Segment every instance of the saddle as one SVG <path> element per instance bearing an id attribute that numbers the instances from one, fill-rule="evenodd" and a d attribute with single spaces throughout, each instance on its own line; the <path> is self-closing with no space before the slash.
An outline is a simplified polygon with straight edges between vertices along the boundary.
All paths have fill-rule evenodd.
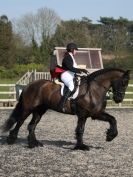
<path id="1" fill-rule="evenodd" d="M 74 90 L 73 90 L 71 95 L 70 95 L 69 99 L 75 99 L 78 95 L 79 91 L 79 87 L 81 78 L 79 76 L 75 76 L 77 77 L 74 77 Z M 61 85 L 61 95 L 63 96 L 68 89 L 68 88 L 62 81 L 58 79 L 58 80 L 53 81 L 57 84 Z"/>

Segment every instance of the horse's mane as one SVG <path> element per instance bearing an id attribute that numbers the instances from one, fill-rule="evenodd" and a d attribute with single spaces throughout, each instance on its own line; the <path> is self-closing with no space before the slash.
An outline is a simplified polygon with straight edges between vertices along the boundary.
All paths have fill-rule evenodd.
<path id="1" fill-rule="evenodd" d="M 111 71 L 116 71 L 123 72 L 124 74 L 124 70 L 117 68 L 104 68 L 106 69 L 101 69 L 96 71 L 92 73 L 87 76 L 87 82 L 89 82 L 95 79 L 96 77 Z"/>

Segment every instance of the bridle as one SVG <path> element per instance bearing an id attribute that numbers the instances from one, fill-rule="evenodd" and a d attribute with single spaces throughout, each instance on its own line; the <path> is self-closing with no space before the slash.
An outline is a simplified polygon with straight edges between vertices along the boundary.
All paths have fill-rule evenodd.
<path id="1" fill-rule="evenodd" d="M 98 84 L 96 85 L 100 85 L 98 86 L 103 87 L 105 91 L 112 93 L 114 95 L 120 94 L 123 95 L 126 93 L 123 91 L 115 90 L 107 88 L 107 87 L 100 83 L 95 79 L 91 80 L 94 81 Z M 79 85 L 81 85 L 85 82 L 81 82 L 83 83 Z M 80 77 L 81 79 L 81 76 Z M 113 87 L 112 86 L 112 88 L 113 88 Z"/>
<path id="2" fill-rule="evenodd" d="M 126 92 L 117 90 L 109 89 L 102 84 L 96 81 L 98 80 L 94 79 L 93 82 L 94 80 L 97 84 L 105 89 L 105 91 L 108 91 L 114 94 L 114 95 L 119 94 L 124 95 L 125 93 Z"/>
<path id="3" fill-rule="evenodd" d="M 124 95 L 126 93 L 124 91 L 114 90 L 111 92 L 114 94 L 120 94 Z"/>

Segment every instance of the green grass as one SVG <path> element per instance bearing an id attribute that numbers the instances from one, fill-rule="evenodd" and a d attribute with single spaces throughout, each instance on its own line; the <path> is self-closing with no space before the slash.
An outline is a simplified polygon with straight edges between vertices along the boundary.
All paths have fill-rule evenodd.
<path id="1" fill-rule="evenodd" d="M 0 79 L 0 84 L 15 84 L 18 80 L 19 79 Z"/>
<path id="2" fill-rule="evenodd" d="M 129 84 L 133 84 L 133 80 L 131 80 L 130 79 Z"/>
<path id="3" fill-rule="evenodd" d="M 18 79 L 0 79 L 0 84 L 15 84 L 16 83 Z M 7 91 L 13 91 L 13 88 L 11 87 L 1 86 L 0 88 L 0 92 L 7 92 L 5 91 L 9 92 Z M 8 95 L 10 94 L 0 94 L 0 99 L 14 98 L 13 97 L 13 95 L 12 94 Z"/>

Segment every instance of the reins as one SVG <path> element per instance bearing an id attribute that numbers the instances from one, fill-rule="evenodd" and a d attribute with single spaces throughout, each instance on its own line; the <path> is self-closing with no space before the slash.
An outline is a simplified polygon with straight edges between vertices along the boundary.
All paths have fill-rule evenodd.
<path id="1" fill-rule="evenodd" d="M 76 75 L 76 77 L 79 76 L 81 79 L 80 87 L 81 86 L 86 83 L 87 87 L 86 86 L 86 91 L 84 95 L 87 93 L 88 87 L 91 83 L 91 81 L 97 82 L 96 83 L 96 84 L 103 88 L 104 88 L 105 91 L 110 92 L 114 94 L 122 94 L 126 93 L 124 91 L 114 90 L 110 89 L 111 86 L 112 88 L 112 83 L 109 88 L 104 85 L 103 84 L 98 82 L 96 78 L 98 76 L 102 74 L 104 74 L 108 72 L 109 71 L 117 71 L 125 73 L 124 72 L 124 71 L 120 69 L 110 68 L 108 69 L 103 69 L 90 74 L 85 76 L 84 74 L 84 76 L 82 75 Z"/>

